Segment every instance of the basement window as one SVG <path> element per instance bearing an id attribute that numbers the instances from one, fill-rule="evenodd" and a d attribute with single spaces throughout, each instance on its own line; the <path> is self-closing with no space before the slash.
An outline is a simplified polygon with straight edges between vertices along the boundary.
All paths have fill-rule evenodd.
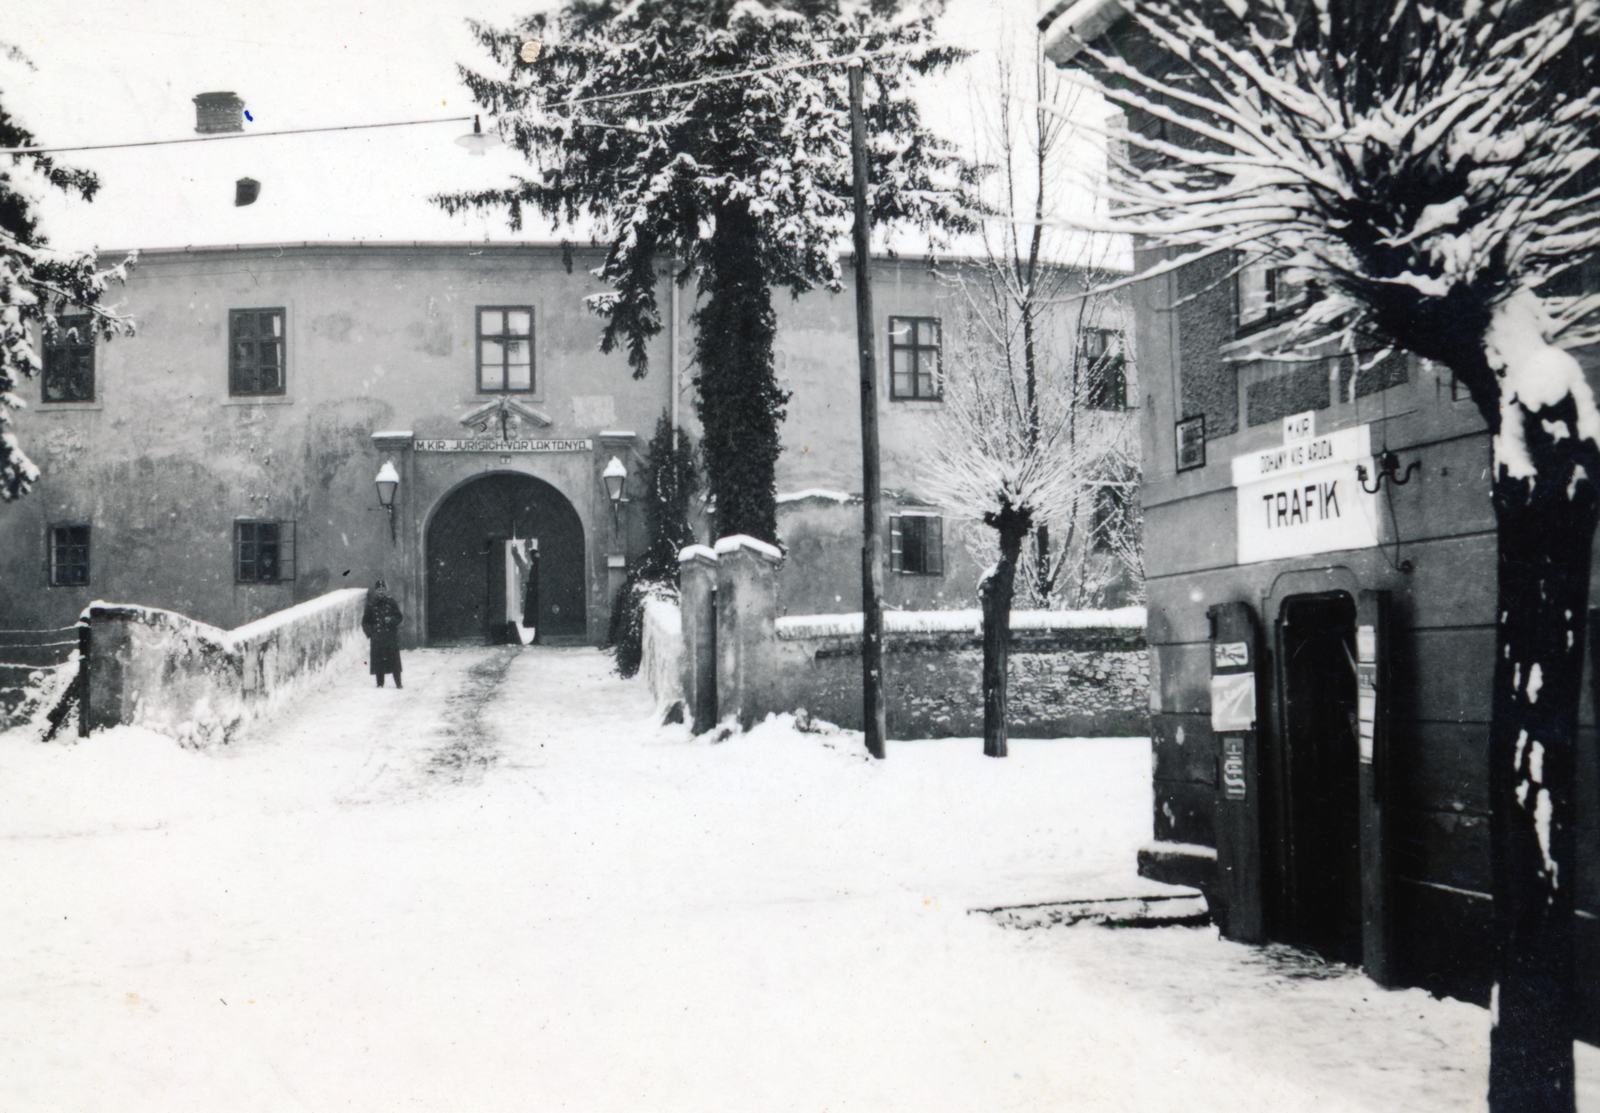
<path id="1" fill-rule="evenodd" d="M 50 527 L 49 579 L 50 586 L 86 586 L 90 583 L 89 572 L 90 531 L 89 525 L 58 525 Z"/>
<path id="2" fill-rule="evenodd" d="M 295 521 L 241 519 L 234 522 L 236 583 L 271 583 L 292 581 L 295 577 Z"/>
<path id="3" fill-rule="evenodd" d="M 942 575 L 942 518 L 934 515 L 900 515 L 890 517 L 890 571 L 910 575 Z"/>

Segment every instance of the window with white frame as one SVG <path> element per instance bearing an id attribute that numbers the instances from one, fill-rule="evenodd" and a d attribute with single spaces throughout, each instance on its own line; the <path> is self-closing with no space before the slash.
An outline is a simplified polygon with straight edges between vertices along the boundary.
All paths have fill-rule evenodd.
<path id="1" fill-rule="evenodd" d="M 1127 410 L 1126 360 L 1123 334 L 1117 330 L 1093 328 L 1080 331 L 1080 342 L 1082 350 L 1081 366 L 1084 377 L 1084 402 L 1088 408 L 1102 410 Z"/>
<path id="2" fill-rule="evenodd" d="M 531 393 L 534 389 L 534 369 L 533 352 L 534 330 L 533 309 L 529 306 L 479 306 L 477 310 L 477 345 L 478 389 L 480 393 Z"/>
<path id="3" fill-rule="evenodd" d="M 256 519 L 237 519 L 234 525 L 236 583 L 272 583 L 292 581 L 295 577 L 295 521 Z"/>
<path id="4" fill-rule="evenodd" d="M 890 316 L 889 322 L 890 394 L 893 399 L 938 400 L 942 395 L 941 368 L 941 324 L 939 318 Z"/>
<path id="5" fill-rule="evenodd" d="M 1307 299 L 1308 291 L 1304 281 L 1292 281 L 1290 268 L 1263 263 L 1249 266 L 1240 271 L 1236 277 L 1237 301 L 1237 324 L 1239 329 L 1252 329 L 1286 319 L 1294 315 Z"/>

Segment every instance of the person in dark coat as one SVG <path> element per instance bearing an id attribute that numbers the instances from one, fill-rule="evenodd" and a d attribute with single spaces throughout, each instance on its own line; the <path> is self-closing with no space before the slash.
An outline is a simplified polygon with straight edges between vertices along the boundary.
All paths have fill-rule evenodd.
<path id="1" fill-rule="evenodd" d="M 401 664 L 398 632 L 403 620 L 403 615 L 396 601 L 386 591 L 384 582 L 379 580 L 369 592 L 362 618 L 362 629 L 370 641 L 370 671 L 376 678 L 376 686 L 383 687 L 385 673 L 393 673 L 396 689 L 401 688 Z"/>

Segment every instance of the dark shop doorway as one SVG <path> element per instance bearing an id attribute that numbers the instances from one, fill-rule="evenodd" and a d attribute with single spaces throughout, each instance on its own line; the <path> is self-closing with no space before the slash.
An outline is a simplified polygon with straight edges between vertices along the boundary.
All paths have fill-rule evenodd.
<path id="1" fill-rule="evenodd" d="M 585 543 L 582 522 L 568 500 L 551 485 L 528 475 L 497 472 L 474 480 L 448 494 L 428 525 L 426 540 L 429 645 L 492 644 L 516 640 L 517 632 L 509 628 L 510 620 L 537 617 L 526 625 L 537 630 L 537 640 L 580 637 L 586 633 L 585 594 Z M 518 583 L 516 558 L 520 554 L 524 563 L 520 590 L 507 586 Z M 523 614 L 524 600 L 533 614 Z"/>
<path id="2" fill-rule="evenodd" d="M 1362 927 L 1355 601 L 1344 592 L 1289 597 L 1282 605 L 1276 630 L 1282 701 L 1281 738 L 1276 750 L 1275 799 L 1267 810 L 1269 842 L 1279 861 L 1278 934 L 1284 941 L 1351 964 L 1362 962 Z"/>

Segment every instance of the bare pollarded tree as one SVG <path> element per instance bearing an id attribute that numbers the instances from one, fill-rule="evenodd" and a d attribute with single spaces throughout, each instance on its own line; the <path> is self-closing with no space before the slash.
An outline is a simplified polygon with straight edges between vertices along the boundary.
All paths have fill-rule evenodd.
<path id="1" fill-rule="evenodd" d="M 1100 147 L 1081 136 L 1070 122 L 1082 93 L 1044 64 L 1034 35 L 1032 52 L 1001 52 L 989 82 L 975 81 L 973 144 L 988 169 L 973 258 L 944 266 L 940 275 L 958 294 L 942 388 L 944 403 L 929 449 L 928 491 L 954 514 L 982 524 L 968 533 L 969 543 L 990 567 L 978 585 L 984 616 L 985 754 L 1006 755 L 1006 656 L 1012 600 L 1018 593 L 1033 606 L 1080 606 L 1098 601 L 1109 578 L 1122 568 L 1141 578 L 1137 529 L 1138 446 L 1135 419 L 1127 410 L 1127 308 L 1116 296 L 1093 292 L 1113 276 L 1103 263 L 1115 246 L 1103 238 L 1061 233 L 1053 206 L 1072 186 L 1072 163 L 1100 159 Z"/>
<path id="2" fill-rule="evenodd" d="M 1043 406 L 1030 406 L 1017 345 L 1005 345 L 993 318 L 1002 302 L 988 299 L 961 305 L 951 333 L 951 362 L 946 374 L 946 394 L 1016 392 L 1015 404 L 1007 416 L 1038 436 L 1049 421 L 1061 421 L 1063 450 L 1084 482 L 1074 485 L 1066 502 L 1035 519 L 1030 542 L 1020 546 L 1015 577 L 1015 602 L 1028 609 L 1096 609 L 1116 598 L 1137 602 L 1143 595 L 1142 518 L 1138 496 L 1141 476 L 1137 410 L 1132 407 L 1131 308 L 1109 295 L 1083 294 L 1077 283 L 1090 287 L 1106 273 L 1092 270 L 1068 272 L 1076 281 L 1063 284 L 1060 300 L 1035 307 L 1045 335 L 1035 345 L 1034 390 L 1048 397 Z M 962 534 L 966 547 L 981 567 L 998 559 L 997 532 L 975 520 Z M 988 286 L 988 276 L 978 270 L 963 276 L 962 292 L 969 296 Z M 966 427 L 965 418 L 950 410 L 943 432 L 947 437 Z M 985 454 L 992 449 L 981 442 L 992 433 L 982 429 L 972 445 Z"/>
<path id="3" fill-rule="evenodd" d="M 1101 547 L 1134 560 L 1138 475 L 1138 444 L 1132 414 L 1100 404 L 1106 378 L 1115 368 L 1115 357 L 1079 344 L 1081 355 L 1058 358 L 1051 345 L 1039 343 L 1031 376 L 1022 375 L 1013 348 L 997 339 L 982 313 L 968 307 L 957 319 L 943 385 L 943 402 L 926 455 L 926 490 L 954 515 L 983 523 L 994 559 L 977 588 L 983 613 L 985 754 L 1007 756 L 1007 653 L 1011 611 L 1025 540 L 1048 523 L 1064 523 L 1068 540 L 1057 555 L 1046 554 L 1044 571 L 1058 584 L 1075 576 L 1082 583 L 1088 574 L 1071 561 L 1086 561 Z"/>
<path id="4" fill-rule="evenodd" d="M 1075 78 L 1141 115 L 1151 126 L 1114 132 L 1136 152 L 1107 194 L 1118 206 L 1109 225 L 1166 250 L 1145 275 L 1219 257 L 1235 275 L 1254 265 L 1285 269 L 1312 289 L 1296 321 L 1262 357 L 1292 359 L 1330 344 L 1373 363 L 1403 349 L 1447 366 L 1470 393 L 1492 434 L 1499 570 L 1489 767 L 1496 960 L 1489 1097 L 1492 1111 L 1573 1109 L 1573 787 L 1592 544 L 1600 506 L 1600 411 L 1572 349 L 1600 340 L 1600 296 L 1569 281 L 1600 254 L 1600 190 L 1595 183 L 1600 127 L 1600 5 L 1593 0 L 1355 0 L 1231 0 L 1198 4 L 1140 0 L 1112 39 L 1094 39 Z"/>

